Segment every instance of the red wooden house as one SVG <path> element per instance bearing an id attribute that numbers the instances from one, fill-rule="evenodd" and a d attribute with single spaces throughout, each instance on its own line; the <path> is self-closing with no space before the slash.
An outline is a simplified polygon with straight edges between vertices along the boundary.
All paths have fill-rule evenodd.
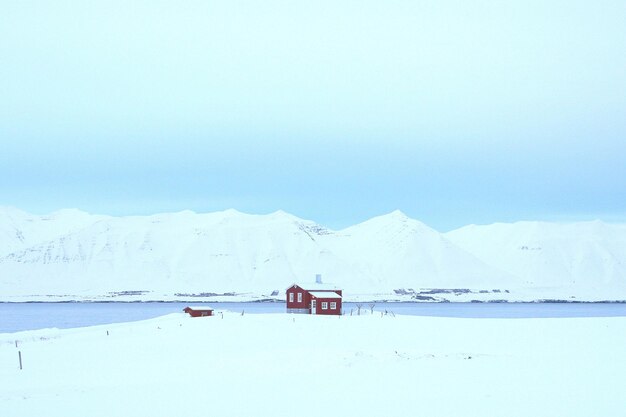
<path id="1" fill-rule="evenodd" d="M 318 282 L 306 285 L 302 285 L 294 284 L 286 290 L 286 305 L 287 313 L 293 313 L 323 315 L 341 315 L 342 307 L 342 290 L 328 284 L 322 284 L 318 276 Z"/>
<path id="2" fill-rule="evenodd" d="M 208 307 L 202 306 L 189 306 L 182 310 L 187 313 L 192 317 L 196 317 L 213 316 L 213 312 L 214 310 Z"/>

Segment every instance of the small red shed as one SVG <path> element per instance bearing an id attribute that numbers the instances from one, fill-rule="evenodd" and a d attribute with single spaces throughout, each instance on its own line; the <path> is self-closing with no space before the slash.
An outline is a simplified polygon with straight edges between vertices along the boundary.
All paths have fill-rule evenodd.
<path id="1" fill-rule="evenodd" d="M 196 317 L 213 316 L 213 312 L 214 310 L 208 307 L 204 306 L 189 306 L 182 310 L 187 313 L 192 317 Z"/>
<path id="2" fill-rule="evenodd" d="M 317 283 L 306 285 L 302 285 L 294 284 L 286 290 L 286 309 L 287 313 L 292 313 L 322 315 L 341 315 L 342 309 L 342 290 L 330 284 L 322 284 L 319 279 Z"/>

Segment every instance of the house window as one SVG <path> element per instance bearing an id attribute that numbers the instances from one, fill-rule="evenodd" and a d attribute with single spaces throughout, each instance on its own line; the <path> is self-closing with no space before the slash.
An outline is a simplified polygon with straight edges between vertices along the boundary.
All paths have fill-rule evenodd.
<path id="1" fill-rule="evenodd" d="M 302 293 L 299 293 L 298 292 L 297 297 L 298 302 L 302 302 Z"/>
<path id="2" fill-rule="evenodd" d="M 293 302 L 294 300 L 293 293 L 289 293 L 289 302 Z"/>
<path id="3" fill-rule="evenodd" d="M 322 310 L 327 310 L 328 308 L 328 302 L 324 302 L 320 303 L 322 304 Z"/>
<path id="4" fill-rule="evenodd" d="M 336 302 L 331 302 L 330 304 L 330 308 L 331 310 L 335 310 L 337 308 L 336 306 Z"/>

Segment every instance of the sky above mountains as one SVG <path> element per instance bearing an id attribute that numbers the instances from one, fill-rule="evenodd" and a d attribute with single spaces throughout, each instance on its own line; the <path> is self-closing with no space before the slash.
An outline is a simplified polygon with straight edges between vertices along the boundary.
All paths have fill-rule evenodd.
<path id="1" fill-rule="evenodd" d="M 69 206 L 104 215 L 146 214 L 187 209 L 204 212 L 233 207 L 246 212 L 266 213 L 281 209 L 337 229 L 398 208 L 443 232 L 466 224 L 527 219 L 626 221 L 626 117 L 626 31 L 624 2 L 493 2 L 489 1 L 387 2 L 185 2 L 42 2 L 2 3 L 0 10 L 0 202 L 41 214 Z"/>

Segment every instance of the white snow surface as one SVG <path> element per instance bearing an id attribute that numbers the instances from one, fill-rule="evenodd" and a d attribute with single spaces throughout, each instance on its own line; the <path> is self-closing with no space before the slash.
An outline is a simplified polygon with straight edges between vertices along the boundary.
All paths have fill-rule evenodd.
<path id="1" fill-rule="evenodd" d="M 340 299 L 343 297 L 333 292 L 325 292 L 313 291 L 309 294 L 317 298 L 325 298 Z"/>
<path id="2" fill-rule="evenodd" d="M 146 216 L 117 217 L 92 215 L 73 209 L 40 216 L 5 207 L 0 209 L 0 301 L 113 299 L 124 300 L 156 300 L 193 299 L 198 293 L 225 294 L 207 300 L 262 299 L 277 291 L 279 300 L 290 283 L 312 281 L 317 273 L 343 289 L 346 300 L 381 299 L 410 299 L 416 293 L 431 289 L 468 289 L 472 292 L 447 294 L 446 299 L 458 301 L 506 299 L 512 301 L 554 298 L 573 300 L 626 300 L 626 225 L 591 222 L 565 224 L 526 222 L 467 227 L 443 234 L 397 211 L 336 231 L 281 211 L 265 215 L 251 215 L 232 210 L 201 214 L 187 211 Z M 408 290 L 403 296 L 395 294 L 398 289 Z"/>
<path id="3" fill-rule="evenodd" d="M 179 312 L 147 321 L 64 330 L 50 329 L 0 335 L 0 408 L 2 416 L 95 417 L 212 415 L 221 416 L 318 416 L 320 410 L 331 415 L 480 417 L 500 415 L 515 416 L 622 417 L 626 408 L 624 375 L 626 371 L 626 318 L 518 319 L 471 319 L 381 315 L 377 313 L 358 316 L 319 316 L 276 314 L 244 315 L 226 312 L 215 317 L 193 318 Z M 23 369 L 19 370 L 18 351 L 22 353 Z"/>

